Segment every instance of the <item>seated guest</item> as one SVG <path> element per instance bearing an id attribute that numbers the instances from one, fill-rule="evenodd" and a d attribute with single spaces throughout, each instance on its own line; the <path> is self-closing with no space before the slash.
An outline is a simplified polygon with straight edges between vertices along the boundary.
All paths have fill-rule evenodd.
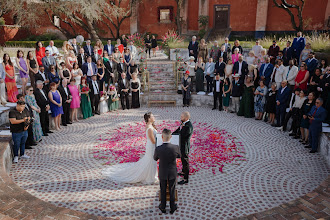
<path id="1" fill-rule="evenodd" d="M 314 52 L 310 52 L 309 55 L 308 59 L 305 60 L 304 62 L 305 62 L 307 66 L 307 70 L 309 71 L 310 76 L 313 76 L 314 73 L 316 68 L 317 68 L 318 64 L 318 60 L 315 58 L 315 54 Z"/>
<path id="2" fill-rule="evenodd" d="M 254 89 L 255 91 L 253 80 L 252 82 L 252 77 L 248 76 L 246 76 L 242 97 L 242 98 L 240 101 L 240 105 L 239 110 L 237 114 L 239 116 L 243 116 L 247 118 L 251 118 L 254 117 Z"/>
<path id="3" fill-rule="evenodd" d="M 188 46 L 189 56 L 193 56 L 195 59 L 196 62 L 197 60 L 198 50 L 199 46 L 197 41 L 195 40 L 197 39 L 196 36 L 193 36 L 192 38 L 192 42 L 191 40 Z"/>
<path id="4" fill-rule="evenodd" d="M 197 93 L 201 91 L 202 92 L 204 92 L 204 78 L 205 64 L 202 57 L 198 57 L 198 61 L 197 61 L 195 66 L 196 78 L 196 91 Z"/>
<path id="5" fill-rule="evenodd" d="M 140 108 L 140 93 L 141 85 L 140 81 L 137 77 L 137 72 L 136 72 L 132 74 L 132 79 L 130 81 L 130 90 L 132 94 L 132 108 Z"/>
<path id="6" fill-rule="evenodd" d="M 273 64 L 270 63 L 270 59 L 268 56 L 265 60 L 266 63 L 262 64 L 260 68 L 259 75 L 260 75 L 260 79 L 264 80 L 266 86 L 269 85 L 269 84 L 271 80 L 271 76 L 273 72 L 273 68 L 274 68 Z"/>
<path id="7" fill-rule="evenodd" d="M 91 102 L 89 94 L 90 90 L 88 82 L 87 84 L 86 76 L 83 76 L 81 79 L 80 87 L 81 95 L 81 103 L 80 105 L 83 116 L 83 120 L 84 119 L 88 118 L 92 116 L 92 111 Z"/>
<path id="8" fill-rule="evenodd" d="M 266 121 L 272 125 L 276 125 L 274 124 L 276 109 L 276 98 L 277 94 L 276 83 L 272 83 L 271 85 L 271 89 L 268 92 L 266 96 L 266 113 L 268 113 L 268 121 Z"/>
<path id="9" fill-rule="evenodd" d="M 215 65 L 215 74 L 219 74 L 221 77 L 225 77 L 225 69 L 226 65 L 224 61 L 223 62 L 223 57 L 219 57 L 219 58 Z"/>
<path id="10" fill-rule="evenodd" d="M 45 52 L 46 56 L 42 58 L 42 65 L 44 66 L 45 70 L 45 72 L 50 72 L 50 66 L 56 66 L 56 62 L 54 57 L 50 56 L 50 53 L 47 49 Z"/>
<path id="11" fill-rule="evenodd" d="M 222 106 L 223 104 L 222 99 L 223 91 L 223 87 L 224 81 L 223 83 L 224 76 L 222 76 L 222 80 L 221 81 L 220 76 L 218 73 L 215 77 L 215 79 L 212 84 L 213 84 L 213 93 L 214 103 L 212 111 L 218 108 L 220 112 L 222 110 Z"/>
<path id="12" fill-rule="evenodd" d="M 287 86 L 287 81 L 282 81 L 281 86 L 278 90 L 276 98 L 276 119 L 277 123 L 276 123 L 275 127 L 279 127 L 283 126 L 286 111 L 286 107 L 290 98 L 291 92 L 291 91 Z"/>
<path id="13" fill-rule="evenodd" d="M 283 78 L 283 79 L 288 81 L 288 87 L 289 87 L 291 91 L 293 91 L 295 84 L 295 79 L 298 73 L 298 67 L 294 65 L 294 60 L 290 60 L 289 62 L 289 66 L 286 67 L 284 71 Z"/>
<path id="14" fill-rule="evenodd" d="M 189 107 L 191 98 L 191 78 L 189 76 L 190 72 L 188 71 L 186 71 L 181 81 L 181 85 L 183 92 L 182 90 L 183 98 L 183 107 Z"/>
<path id="15" fill-rule="evenodd" d="M 304 103 L 301 109 L 302 119 L 301 117 L 300 128 L 301 138 L 300 142 L 301 142 L 305 145 L 309 144 L 308 143 L 309 133 L 308 127 L 309 129 L 309 123 L 308 114 L 313 106 L 315 105 L 315 94 L 313 93 L 309 93 L 307 98 Z"/>
<path id="16" fill-rule="evenodd" d="M 77 60 L 78 62 L 79 68 L 83 68 L 82 67 L 85 62 L 86 64 L 87 56 L 85 53 L 83 48 L 80 48 L 79 50 L 79 54 L 75 55 L 77 56 Z"/>
<path id="17" fill-rule="evenodd" d="M 262 120 L 263 115 L 264 111 L 264 107 L 266 100 L 266 95 L 268 91 L 267 87 L 265 85 L 263 80 L 261 80 L 259 81 L 259 85 L 257 88 L 254 93 L 255 94 L 254 101 L 254 110 L 256 114 L 256 120 Z"/>
<path id="18" fill-rule="evenodd" d="M 215 66 L 214 62 L 213 64 L 213 59 L 211 58 L 209 58 L 207 63 L 205 65 L 205 72 L 204 72 L 207 83 L 207 93 L 213 92 L 212 91 L 212 84 L 214 76 Z"/>
<path id="19" fill-rule="evenodd" d="M 119 99 L 117 91 L 115 86 L 109 86 L 108 93 L 109 94 L 108 105 L 109 111 L 114 111 L 118 110 L 119 106 Z"/>
<path id="20" fill-rule="evenodd" d="M 293 50 L 291 46 L 290 48 L 291 44 L 291 41 L 287 41 L 286 46 L 283 50 L 283 64 L 284 66 L 288 66 L 289 65 L 289 61 L 293 58 Z"/>
<path id="21" fill-rule="evenodd" d="M 231 113 L 237 113 L 239 111 L 240 105 L 240 98 L 242 95 L 243 86 L 240 81 L 240 75 L 238 74 L 233 74 L 233 78 L 232 89 L 231 96 L 232 94 L 232 109 Z"/>
<path id="22" fill-rule="evenodd" d="M 224 79 L 223 94 L 223 103 L 224 111 L 227 112 L 228 112 L 228 109 L 230 101 L 230 95 L 232 88 L 232 86 L 230 78 L 226 78 Z"/>
<path id="23" fill-rule="evenodd" d="M 307 90 L 307 85 L 310 74 L 308 70 L 307 69 L 306 63 L 302 62 L 300 68 L 299 72 L 298 72 L 296 77 L 295 80 L 295 85 L 294 89 L 299 88 L 302 90 Z"/>
<path id="24" fill-rule="evenodd" d="M 277 57 L 280 50 L 280 48 L 277 44 L 275 40 L 273 41 L 273 45 L 270 46 L 268 51 L 268 55 L 270 59 L 270 63 L 274 65 L 275 65 L 275 63 L 276 57 Z"/>
<path id="25" fill-rule="evenodd" d="M 82 71 L 85 77 L 86 75 L 87 77 L 87 82 L 90 82 L 93 75 L 97 75 L 97 71 L 98 72 L 96 64 L 93 61 L 92 63 L 92 59 L 91 56 L 88 56 L 86 61 L 87 62 L 82 65 Z"/>
<path id="26" fill-rule="evenodd" d="M 39 115 L 40 117 L 40 121 L 43 133 L 43 136 L 48 136 L 47 132 L 48 133 L 54 133 L 49 130 L 49 119 L 48 112 L 50 109 L 49 102 L 48 98 L 47 93 L 43 88 L 43 82 L 39 80 L 39 81 L 36 82 L 36 88 L 34 91 L 35 98 L 38 106 L 39 106 L 41 111 L 40 111 Z"/>
<path id="27" fill-rule="evenodd" d="M 46 92 L 49 84 L 48 74 L 46 72 L 45 74 L 44 68 L 45 67 L 41 66 L 40 65 L 39 70 L 37 74 L 35 74 L 35 79 L 36 81 L 34 82 L 41 81 L 42 81 L 45 89 L 46 89 Z"/>
<path id="28" fill-rule="evenodd" d="M 111 43 L 111 40 L 110 39 L 108 40 L 106 45 L 104 45 L 104 51 L 106 51 L 108 55 L 111 55 L 114 51 L 114 47 Z"/>
<path id="29" fill-rule="evenodd" d="M 92 45 L 91 46 L 91 42 L 92 41 L 88 40 L 86 41 L 86 45 L 83 47 L 84 51 L 87 56 L 92 56 L 94 55 L 94 51 Z"/>
<path id="30" fill-rule="evenodd" d="M 218 55 L 218 59 L 217 59 L 218 61 L 219 57 L 223 57 L 223 62 L 227 63 L 228 59 L 228 52 L 226 52 L 225 47 L 226 46 L 222 45 L 219 51 Z"/>
<path id="31" fill-rule="evenodd" d="M 315 107 L 314 105 L 308 114 L 309 124 L 310 122 L 309 129 L 309 147 L 313 149 L 309 153 L 313 153 L 317 152 L 318 147 L 319 143 L 319 137 L 322 131 L 322 124 L 325 120 L 327 116 L 327 112 L 322 106 L 323 102 L 323 98 L 318 98 L 317 100 L 316 98 Z"/>
<path id="32" fill-rule="evenodd" d="M 90 91 L 89 93 L 91 101 L 92 111 L 93 114 L 100 114 L 99 109 L 100 93 L 100 84 L 97 80 L 97 75 L 93 75 L 92 78 L 92 79 L 89 84 Z"/>
<path id="33" fill-rule="evenodd" d="M 77 56 L 78 56 L 80 49 L 81 49 L 79 45 L 77 45 L 77 43 L 76 38 L 73 38 L 72 40 L 72 44 L 71 45 L 73 49 L 73 51 L 76 57 Z"/>
<path id="34" fill-rule="evenodd" d="M 50 53 L 50 56 L 54 57 L 56 60 L 57 56 L 59 56 L 59 51 L 57 47 L 55 46 L 54 45 L 54 41 L 51 40 L 49 43 L 49 46 L 46 47 L 46 51 L 47 49 Z"/>
<path id="35" fill-rule="evenodd" d="M 275 68 L 273 68 L 273 71 L 271 77 L 271 82 L 275 82 L 276 83 L 278 88 L 280 87 L 281 83 L 283 80 L 285 69 L 284 65 L 283 64 L 281 59 L 279 59 L 276 61 Z"/>
<path id="36" fill-rule="evenodd" d="M 240 75 L 240 82 L 243 84 L 247 74 L 248 74 L 249 70 L 248 69 L 248 64 L 244 61 L 243 60 L 243 56 L 239 56 L 239 57 L 238 61 L 234 63 L 233 70 L 232 69 L 233 73 L 233 74 L 237 74 Z"/>
<path id="37" fill-rule="evenodd" d="M 59 91 L 62 98 L 63 108 L 63 114 L 61 118 L 62 120 L 62 124 L 63 126 L 67 126 L 67 124 L 72 124 L 70 121 L 70 104 L 72 101 L 72 96 L 70 90 L 67 85 L 67 80 L 65 77 L 62 81 L 61 85 L 59 85 L 58 90 Z M 80 102 L 79 105 L 80 107 Z M 72 119 L 71 120 L 72 122 Z"/>
<path id="38" fill-rule="evenodd" d="M 121 77 L 118 81 L 118 90 L 120 95 L 121 105 L 123 110 L 127 109 L 125 108 L 129 109 L 129 96 L 128 98 L 129 93 L 129 89 L 130 87 L 129 82 L 126 78 L 126 73 L 124 72 L 121 73 Z"/>
<path id="39" fill-rule="evenodd" d="M 17 103 L 16 107 L 9 112 L 10 131 L 12 134 L 13 146 L 14 158 L 13 162 L 18 164 L 18 153 L 20 150 L 20 158 L 26 159 L 30 158 L 29 156 L 25 155 L 25 144 L 28 137 L 28 128 L 30 125 L 30 117 L 29 113 L 25 108 L 25 102 L 23 101 L 17 101 Z"/>
<path id="40" fill-rule="evenodd" d="M 55 128 L 56 130 L 60 130 L 61 129 L 60 125 L 61 121 L 61 115 L 63 114 L 62 99 L 60 94 L 58 90 L 57 91 L 57 86 L 55 82 L 51 82 L 53 83 L 50 83 L 50 90 L 48 94 L 49 101 L 50 105 L 51 114 L 54 119 L 55 124 Z"/>

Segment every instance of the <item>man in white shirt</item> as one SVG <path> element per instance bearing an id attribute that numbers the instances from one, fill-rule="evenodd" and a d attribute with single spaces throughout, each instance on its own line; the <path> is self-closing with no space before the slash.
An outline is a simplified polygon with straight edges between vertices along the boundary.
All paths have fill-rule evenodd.
<path id="1" fill-rule="evenodd" d="M 135 46 L 134 45 L 133 41 L 130 41 L 128 47 L 131 53 L 132 59 L 134 60 L 136 58 L 137 50 Z"/>
<path id="2" fill-rule="evenodd" d="M 271 76 L 272 82 L 275 82 L 277 86 L 277 88 L 280 88 L 281 84 L 282 81 L 285 80 L 284 77 L 285 68 L 283 64 L 282 59 L 278 59 L 277 62 L 277 64 L 275 64 L 275 69 L 274 67 L 273 72 Z M 268 86 L 267 84 L 266 86 Z"/>
<path id="3" fill-rule="evenodd" d="M 214 106 L 212 110 L 218 109 L 217 108 L 218 106 L 220 112 L 222 109 L 222 98 L 223 82 L 224 81 L 220 80 L 220 76 L 218 73 L 215 77 L 215 79 L 213 82 L 214 89 L 213 92 L 214 102 Z M 218 102 L 219 100 L 219 104 Z"/>
<path id="4" fill-rule="evenodd" d="M 295 84 L 295 79 L 298 73 L 298 67 L 294 65 L 294 60 L 290 60 L 289 62 L 289 66 L 286 67 L 284 71 L 283 79 L 287 81 L 288 81 L 288 87 L 293 91 Z"/>
<path id="5" fill-rule="evenodd" d="M 261 53 L 261 51 L 263 48 L 260 44 L 260 40 L 258 40 L 260 39 L 256 40 L 256 45 L 253 46 L 252 50 L 254 51 L 255 55 L 255 57 L 259 57 Z"/>
<path id="6" fill-rule="evenodd" d="M 47 49 L 50 53 L 50 56 L 54 57 L 56 60 L 57 56 L 59 56 L 59 49 L 58 51 L 57 47 L 54 46 L 54 41 L 51 40 L 49 43 L 49 46 L 46 47 L 46 51 Z"/>
<path id="7" fill-rule="evenodd" d="M 6 74 L 6 73 L 4 68 L 2 64 L 0 64 L 0 106 L 3 105 L 5 106 L 7 104 L 6 97 L 6 93 L 5 80 L 4 82 Z"/>

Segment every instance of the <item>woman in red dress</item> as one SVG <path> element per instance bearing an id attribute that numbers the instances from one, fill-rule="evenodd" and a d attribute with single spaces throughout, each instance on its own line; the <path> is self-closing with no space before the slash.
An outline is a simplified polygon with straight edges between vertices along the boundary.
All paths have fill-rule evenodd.
<path id="1" fill-rule="evenodd" d="M 99 56 L 102 57 L 103 55 L 103 49 L 104 47 L 101 40 L 97 40 L 95 46 L 99 47 L 98 48 L 98 50 L 97 51 Z"/>
<path id="2" fill-rule="evenodd" d="M 121 45 L 121 40 L 119 39 L 117 39 L 117 45 L 116 43 L 115 48 L 116 46 L 123 57 L 124 47 L 122 43 Z"/>
<path id="3" fill-rule="evenodd" d="M 45 46 L 44 48 L 41 41 L 38 41 L 36 44 L 36 55 L 37 61 L 39 66 L 42 66 L 42 58 L 45 57 L 45 49 L 46 51 Z"/>
<path id="4" fill-rule="evenodd" d="M 295 85 L 294 89 L 299 88 L 304 91 L 308 90 L 307 89 L 307 85 L 309 77 L 309 71 L 307 70 L 307 66 L 305 62 L 302 62 L 300 66 L 300 69 L 296 77 L 295 81 Z"/>
<path id="5" fill-rule="evenodd" d="M 14 68 L 9 55 L 5 53 L 3 57 L 3 64 L 2 64 L 5 70 L 6 74 L 5 79 L 5 83 L 7 90 L 8 101 L 16 104 L 17 100 L 18 91 L 16 83 L 15 76 Z"/>

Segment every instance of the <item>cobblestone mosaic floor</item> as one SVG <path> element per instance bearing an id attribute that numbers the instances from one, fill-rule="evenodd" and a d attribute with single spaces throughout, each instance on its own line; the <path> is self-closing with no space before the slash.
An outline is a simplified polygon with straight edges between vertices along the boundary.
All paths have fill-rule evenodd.
<path id="1" fill-rule="evenodd" d="M 102 143 L 100 136 L 111 135 L 114 130 L 129 124 L 141 123 L 143 119 L 143 114 L 149 110 L 153 112 L 159 122 L 177 120 L 184 108 L 174 107 L 172 108 L 156 108 L 122 111 L 106 114 L 81 121 L 43 138 L 42 142 L 32 150 L 26 152 L 32 158 L 28 160 L 22 160 L 12 166 L 10 175 L 17 184 L 36 197 L 56 205 L 105 217 L 125 219 L 199 219 L 229 219 L 263 211 L 295 199 L 313 190 L 328 176 L 330 172 L 322 158 L 319 154 L 311 154 L 296 140 L 263 122 L 242 118 L 232 114 L 211 110 L 207 108 L 190 107 L 191 121 L 198 123 L 205 123 L 216 129 L 223 129 L 234 137 L 236 142 L 243 143 L 238 148 L 244 159 L 225 164 L 220 172 L 215 172 L 211 169 L 200 169 L 191 176 L 188 185 L 178 186 L 178 211 L 173 215 L 160 213 L 158 209 L 158 185 L 124 184 L 116 184 L 101 176 L 101 172 L 108 160 L 94 158 L 96 147 Z"/>

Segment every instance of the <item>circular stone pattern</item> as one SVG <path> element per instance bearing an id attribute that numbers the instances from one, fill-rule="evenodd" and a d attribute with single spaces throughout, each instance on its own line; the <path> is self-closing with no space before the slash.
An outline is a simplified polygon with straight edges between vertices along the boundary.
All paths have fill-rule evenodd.
<path id="1" fill-rule="evenodd" d="M 330 173 L 325 162 L 320 154 L 310 154 L 298 141 L 272 127 L 266 123 L 200 107 L 193 107 L 185 108 L 175 107 L 173 108 L 155 108 L 120 111 L 90 118 L 71 125 L 47 137 L 43 137 L 43 141 L 32 150 L 27 150 L 27 155 L 32 157 L 26 161 L 22 159 L 11 167 L 10 176 L 18 185 L 36 197 L 56 205 L 105 217 L 127 219 L 229 219 L 263 211 L 295 199 L 315 189 Z M 119 128 L 126 130 L 130 127 L 140 130 L 144 127 L 142 121 L 145 112 L 152 111 L 156 118 L 156 125 L 160 127 L 162 123 L 173 123 L 180 118 L 181 112 L 186 110 L 191 113 L 191 120 L 194 124 L 196 136 L 200 130 L 223 131 L 221 135 L 229 143 L 236 143 L 238 157 L 230 162 L 227 160 L 223 167 L 223 172 L 219 172 L 220 163 L 214 167 L 205 167 L 197 166 L 198 170 L 190 177 L 189 184 L 177 187 L 178 193 L 178 211 L 173 215 L 160 213 L 158 209 L 158 185 L 126 184 L 116 184 L 100 175 L 109 160 L 111 164 L 121 162 L 110 158 L 105 154 L 110 152 L 108 148 L 96 147 L 108 143 L 117 133 Z M 136 143 L 129 149 L 136 149 L 138 156 L 133 160 L 138 160 L 142 151 L 145 140 L 144 133 L 139 133 L 141 139 L 136 138 Z M 104 151 L 105 159 L 95 159 L 96 151 Z M 198 143 L 195 135 L 193 148 L 197 149 Z M 205 136 L 208 132 L 201 131 Z M 210 139 L 202 137 L 203 141 Z"/>

